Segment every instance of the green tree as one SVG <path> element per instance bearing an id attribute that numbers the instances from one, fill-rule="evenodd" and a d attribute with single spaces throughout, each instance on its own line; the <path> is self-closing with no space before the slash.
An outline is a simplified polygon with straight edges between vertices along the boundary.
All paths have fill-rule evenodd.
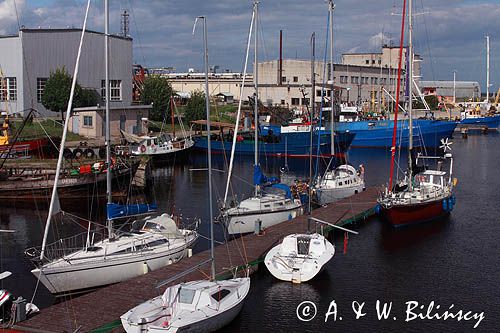
<path id="1" fill-rule="evenodd" d="M 186 123 L 196 120 L 205 119 L 206 117 L 206 112 L 205 93 L 199 90 L 192 92 L 191 97 L 188 101 L 185 110 L 185 117 Z"/>
<path id="2" fill-rule="evenodd" d="M 151 112 L 150 113 L 150 119 L 157 121 L 163 121 L 165 117 L 170 116 L 170 99 L 174 92 L 167 78 L 156 75 L 146 76 L 141 94 L 141 100 L 143 104 L 149 104 L 153 103 Z"/>
<path id="3" fill-rule="evenodd" d="M 72 81 L 72 77 L 67 73 L 64 67 L 62 67 L 51 73 L 45 85 L 42 96 L 42 105 L 49 110 L 61 113 L 61 118 L 64 123 L 64 113 L 67 108 L 69 100 Z M 81 97 L 80 99 L 82 88 L 76 83 L 75 90 L 75 95 L 73 101 L 73 108 L 81 106 Z"/>

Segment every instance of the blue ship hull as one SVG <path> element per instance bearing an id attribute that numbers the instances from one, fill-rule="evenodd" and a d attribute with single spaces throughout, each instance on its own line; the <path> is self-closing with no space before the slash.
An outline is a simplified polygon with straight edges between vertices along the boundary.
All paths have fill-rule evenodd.
<path id="1" fill-rule="evenodd" d="M 476 118 L 466 118 L 460 121 L 459 124 L 462 125 L 468 125 L 485 126 L 489 128 L 490 129 L 496 129 L 499 127 L 500 123 L 500 115 L 495 115 L 493 116 L 488 116 Z"/>
<path id="2" fill-rule="evenodd" d="M 281 156 L 296 157 L 309 157 L 310 151 L 310 136 L 309 132 L 293 133 L 282 134 L 274 130 L 275 133 L 273 142 L 266 142 L 264 134 L 263 140 L 259 139 L 259 155 L 272 156 Z M 335 154 L 341 154 L 345 153 L 351 144 L 355 135 L 348 132 L 340 132 L 335 134 Z M 235 153 L 241 155 L 254 155 L 254 139 L 246 139 L 236 143 Z M 230 154 L 232 145 L 232 140 L 224 141 L 211 139 L 211 149 L 213 153 L 226 153 Z M 325 132 L 320 139 L 320 156 L 331 156 L 331 146 L 329 133 Z M 195 148 L 207 150 L 207 138 L 203 136 L 195 139 Z M 317 136 L 314 136 L 313 148 L 312 152 L 315 157 L 317 154 L 317 149 L 318 145 Z"/>
<path id="3" fill-rule="evenodd" d="M 346 122 L 335 123 L 336 130 L 345 131 L 349 131 L 356 134 L 351 146 L 354 147 L 366 147 L 383 148 L 392 146 L 392 141 L 394 121 L 390 120 L 383 120 L 379 121 L 368 121 Z M 448 121 L 414 119 L 413 124 L 413 147 L 438 147 L 441 145 L 440 141 L 442 138 L 451 137 L 456 126 L 456 122 Z M 397 146 L 408 147 L 409 141 L 409 129 L 407 120 L 399 120 L 397 131 Z"/>

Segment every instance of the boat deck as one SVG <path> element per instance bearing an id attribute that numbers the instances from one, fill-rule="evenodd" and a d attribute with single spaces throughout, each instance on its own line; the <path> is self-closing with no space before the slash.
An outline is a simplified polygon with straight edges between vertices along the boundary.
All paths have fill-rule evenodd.
<path id="1" fill-rule="evenodd" d="M 68 297 L 62 302 L 43 309 L 35 316 L 13 327 L 18 330 L 36 332 L 123 332 L 119 319 L 121 315 L 142 302 L 161 294 L 168 285 L 156 290 L 157 284 L 191 268 L 196 266 L 209 258 L 210 249 L 184 259 L 179 262 L 160 269 L 126 281 L 102 288 L 88 294 L 73 298 Z M 231 274 L 231 268 L 248 265 L 254 266 L 261 262 L 264 255 L 286 235 L 294 233 L 303 233 L 307 231 L 308 223 L 308 217 L 304 215 L 268 228 L 260 235 L 249 235 L 231 240 L 227 244 L 216 246 L 215 251 L 217 275 L 222 278 Z M 313 216 L 333 224 L 346 225 L 364 221 L 375 213 L 376 200 L 378 196 L 378 188 L 372 187 L 361 193 L 313 211 Z M 171 283 L 208 278 L 210 272 L 210 265 L 206 265 Z M 325 230 L 332 227 L 324 227 Z"/>

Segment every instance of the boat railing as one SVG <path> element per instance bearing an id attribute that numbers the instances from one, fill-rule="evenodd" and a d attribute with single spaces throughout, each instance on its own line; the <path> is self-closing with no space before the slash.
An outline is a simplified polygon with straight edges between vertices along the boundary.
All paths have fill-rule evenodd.
<path id="1" fill-rule="evenodd" d="M 43 258 L 42 263 L 49 262 L 59 259 L 81 250 L 90 250 L 94 249 L 93 243 L 94 244 L 106 238 L 106 233 L 104 229 L 101 231 L 97 231 L 89 233 L 85 232 L 69 237 L 60 239 L 57 241 L 50 244 L 46 245 Z M 25 250 L 25 255 L 34 262 L 40 262 L 41 247 L 32 247 Z"/>

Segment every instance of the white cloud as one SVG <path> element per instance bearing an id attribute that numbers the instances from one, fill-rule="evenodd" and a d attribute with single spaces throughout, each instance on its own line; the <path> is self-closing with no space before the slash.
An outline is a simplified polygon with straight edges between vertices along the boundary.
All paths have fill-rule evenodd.
<path id="1" fill-rule="evenodd" d="M 391 38 L 383 33 L 384 32 L 378 32 L 380 33 L 374 35 L 369 38 L 368 43 L 369 47 L 373 48 L 377 48 L 379 49 L 382 45 L 387 44 L 391 41 Z"/>

